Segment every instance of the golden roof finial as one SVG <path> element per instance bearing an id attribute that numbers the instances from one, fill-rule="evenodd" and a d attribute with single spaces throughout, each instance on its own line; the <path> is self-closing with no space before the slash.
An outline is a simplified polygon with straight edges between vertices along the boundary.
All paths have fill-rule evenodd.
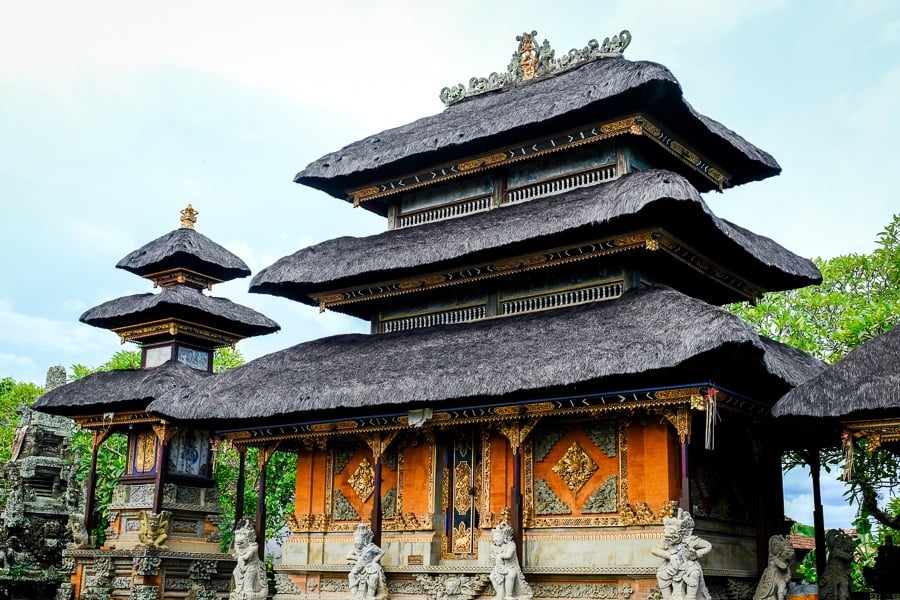
<path id="1" fill-rule="evenodd" d="M 181 228 L 195 229 L 193 228 L 197 220 L 198 211 L 194 210 L 191 204 L 188 204 L 187 207 L 180 212 L 181 218 Z"/>

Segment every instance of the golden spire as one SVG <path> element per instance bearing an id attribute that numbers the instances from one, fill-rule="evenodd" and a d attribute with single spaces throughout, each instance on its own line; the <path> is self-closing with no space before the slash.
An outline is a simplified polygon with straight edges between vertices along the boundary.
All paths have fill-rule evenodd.
<path id="1" fill-rule="evenodd" d="M 197 220 L 198 211 L 194 210 L 191 204 L 188 204 L 187 207 L 180 212 L 181 218 L 181 228 L 195 229 L 193 228 Z"/>

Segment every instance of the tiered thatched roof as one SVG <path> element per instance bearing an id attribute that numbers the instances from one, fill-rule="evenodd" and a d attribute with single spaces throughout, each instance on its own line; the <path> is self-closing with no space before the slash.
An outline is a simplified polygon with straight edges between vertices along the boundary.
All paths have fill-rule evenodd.
<path id="1" fill-rule="evenodd" d="M 176 268 L 189 269 L 196 272 L 223 281 L 249 276 L 251 272 L 245 263 L 238 257 L 211 239 L 191 228 L 183 227 L 172 231 L 131 252 L 117 263 L 117 267 L 142 276 L 150 275 Z"/>
<path id="2" fill-rule="evenodd" d="M 139 410 L 146 406 L 149 401 L 175 389 L 203 381 L 212 374 L 207 372 L 198 370 L 176 361 L 170 361 L 158 367 L 148 370 L 119 370 L 94 373 L 60 386 L 46 393 L 35 401 L 33 408 L 46 413 L 69 416 L 98 414 L 115 410 Z"/>
<path id="3" fill-rule="evenodd" d="M 820 371 L 821 364 L 805 354 L 760 338 L 741 320 L 728 312 L 665 287 L 655 287 L 628 292 L 618 300 L 477 322 L 374 335 L 339 335 L 304 343 L 254 360 L 198 385 L 177 389 L 153 402 L 147 409 L 166 418 L 204 422 L 221 428 L 242 423 L 284 423 L 398 411 L 425 406 L 488 404 L 564 394 L 575 394 L 714 381 L 767 402 Z"/>
<path id="4" fill-rule="evenodd" d="M 765 290 L 784 290 L 820 282 L 822 277 L 813 263 L 794 254 L 768 238 L 753 233 L 714 216 L 695 189 L 686 179 L 669 171 L 653 170 L 626 175 L 616 180 L 494 210 L 403 229 L 396 229 L 363 238 L 340 237 L 303 249 L 258 272 L 251 283 L 251 291 L 282 296 L 315 305 L 308 295 L 355 285 L 369 284 L 437 269 L 512 256 L 517 252 L 533 252 L 645 227 L 661 227 Z"/>
<path id="5" fill-rule="evenodd" d="M 900 422 L 900 351 L 900 326 L 895 328 L 864 343 L 815 377 L 789 392 L 774 406 L 772 411 L 775 416 L 794 417 L 833 417 L 860 416 L 890 412 Z"/>
<path id="6" fill-rule="evenodd" d="M 102 328 L 109 329 L 166 319 L 180 319 L 225 331 L 241 337 L 249 337 L 271 333 L 281 329 L 277 323 L 254 310 L 224 298 L 207 296 L 197 289 L 181 285 L 165 288 L 158 294 L 147 293 L 117 298 L 90 309 L 80 316 L 80 322 Z"/>
<path id="7" fill-rule="evenodd" d="M 736 185 L 777 175 L 781 169 L 772 157 L 719 123 L 696 112 L 683 98 L 681 87 L 669 70 L 660 64 L 618 58 L 597 60 L 558 74 L 478 96 L 448 107 L 440 113 L 370 136 L 314 161 L 296 176 L 295 181 L 324 191 L 338 198 L 347 199 L 346 191 L 397 175 L 511 145 L 595 122 L 598 114 L 613 118 L 641 112 L 654 117 L 672 133 L 716 160 L 732 177 L 731 184 Z"/>

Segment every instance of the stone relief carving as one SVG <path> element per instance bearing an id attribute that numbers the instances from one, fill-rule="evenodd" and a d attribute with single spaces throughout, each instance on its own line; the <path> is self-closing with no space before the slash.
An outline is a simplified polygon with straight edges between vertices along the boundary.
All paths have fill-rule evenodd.
<path id="1" fill-rule="evenodd" d="M 431 594 L 433 600 L 471 600 L 485 588 L 490 580 L 488 574 L 480 574 L 471 576 L 455 574 L 442 574 L 437 576 L 423 575 L 417 575 L 416 579 L 427 593 Z"/>
<path id="2" fill-rule="evenodd" d="M 582 509 L 582 514 L 610 513 L 616 512 L 618 505 L 618 479 L 616 475 L 610 475 L 605 480 L 586 502 Z"/>
<path id="3" fill-rule="evenodd" d="M 562 501 L 555 493 L 544 479 L 535 479 L 536 514 L 541 515 L 552 515 L 571 514 L 571 508 Z"/>
<path id="4" fill-rule="evenodd" d="M 397 499 L 397 489 L 395 485 L 387 491 L 382 500 L 382 514 L 384 519 L 391 519 L 395 518 Z"/>
<path id="5" fill-rule="evenodd" d="M 140 554 L 136 554 L 133 558 L 133 568 L 136 574 L 144 576 L 157 574 L 161 564 L 161 559 L 159 556 L 144 553 Z"/>
<path id="6" fill-rule="evenodd" d="M 496 600 L 531 600 L 534 595 L 524 577 L 518 560 L 515 543 L 513 539 L 513 530 L 504 519 L 492 530 L 491 558 L 495 563 L 489 576 L 494 588 Z"/>
<path id="7" fill-rule="evenodd" d="M 356 510 L 339 489 L 334 489 L 333 506 L 333 521 L 357 521 L 361 518 Z"/>
<path id="8" fill-rule="evenodd" d="M 157 549 L 167 549 L 165 543 L 168 538 L 169 520 L 170 512 L 165 510 L 159 513 L 155 513 L 145 510 L 140 512 L 140 525 L 139 540 L 141 545 Z"/>
<path id="9" fill-rule="evenodd" d="M 542 462 L 563 435 L 563 430 L 559 429 L 541 430 L 538 436 L 536 436 L 533 443 L 534 451 L 534 460 L 538 462 Z"/>
<path id="10" fill-rule="evenodd" d="M 617 598 L 619 593 L 615 584 L 557 584 L 545 583 L 532 586 L 534 594 L 538 597 L 571 598 L 595 598 L 604 600 Z"/>
<path id="11" fill-rule="evenodd" d="M 590 424 L 584 428 L 586 436 L 611 459 L 617 455 L 617 430 L 615 422 L 601 422 Z"/>
<path id="12" fill-rule="evenodd" d="M 233 572 L 233 589 L 230 595 L 230 600 L 264 600 L 269 592 L 266 580 L 265 563 L 260 560 L 258 553 L 258 547 L 255 530 L 252 523 L 247 519 L 243 519 L 234 534 L 234 553 L 237 563 Z"/>
<path id="13" fill-rule="evenodd" d="M 351 598 L 358 600 L 387 600 L 387 585 L 383 567 L 380 562 L 383 555 L 381 548 L 372 542 L 374 535 L 369 525 L 360 523 L 354 533 L 354 545 L 347 557 L 353 564 L 348 577 L 348 581 Z"/>
<path id="14" fill-rule="evenodd" d="M 276 594 L 300 594 L 304 592 L 292 582 L 288 574 L 281 573 L 276 573 L 274 577 L 276 590 Z"/>
<path id="15" fill-rule="evenodd" d="M 788 596 L 788 585 L 791 575 L 792 567 L 795 557 L 794 549 L 789 539 L 785 536 L 772 535 L 768 543 L 768 562 L 753 596 L 753 600 L 785 600 Z"/>
<path id="16" fill-rule="evenodd" d="M 143 585 L 136 585 L 132 590 L 130 596 L 129 595 L 130 600 L 159 600 L 159 586 Z"/>
<path id="17" fill-rule="evenodd" d="M 356 452 L 358 446 L 341 445 L 334 448 L 333 474 L 341 473 L 346 467 L 352 459 Z"/>
<path id="18" fill-rule="evenodd" d="M 693 535 L 694 521 L 690 514 L 678 508 L 676 516 L 664 518 L 664 539 L 650 552 L 666 561 L 657 569 L 657 583 L 663 600 L 671 599 L 684 600 L 710 600 L 710 595 L 705 583 L 699 559 L 713 549 L 709 542 Z"/>

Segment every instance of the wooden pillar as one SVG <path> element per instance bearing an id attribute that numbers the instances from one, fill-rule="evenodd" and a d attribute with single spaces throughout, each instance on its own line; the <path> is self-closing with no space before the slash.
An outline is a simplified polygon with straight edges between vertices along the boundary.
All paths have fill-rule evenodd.
<path id="1" fill-rule="evenodd" d="M 236 485 L 235 514 L 235 530 L 243 518 L 244 514 L 244 499 L 246 483 L 246 446 L 234 446 L 239 455 L 239 460 L 238 475 Z"/>
<path id="2" fill-rule="evenodd" d="M 92 430 L 92 449 L 90 470 L 86 484 L 85 493 L 86 497 L 85 506 L 84 522 L 88 534 L 90 538 L 94 524 L 93 515 L 96 501 L 95 496 L 98 454 L 100 446 L 109 436 L 112 432 L 110 428 L 104 431 Z"/>
<path id="3" fill-rule="evenodd" d="M 382 489 L 382 457 L 378 456 L 375 461 L 374 472 L 374 479 L 373 502 L 371 518 L 371 527 L 373 534 L 373 543 L 380 547 L 382 534 L 382 507 L 381 503 Z"/>
<path id="4" fill-rule="evenodd" d="M 818 450 L 811 450 L 803 453 L 803 457 L 809 465 L 813 486 L 814 512 L 814 531 L 816 550 L 816 567 L 818 575 L 821 577 L 825 570 L 826 556 L 824 515 L 821 497 L 820 480 L 820 458 Z"/>
<path id="5" fill-rule="evenodd" d="M 511 523 L 517 555 L 520 561 L 524 560 L 523 549 L 523 514 L 521 484 L 521 454 L 520 449 L 518 446 L 513 449 L 512 459 L 513 465 L 513 478 L 511 490 Z"/>
<path id="6" fill-rule="evenodd" d="M 152 507 L 152 512 L 157 513 L 161 513 L 164 492 L 165 478 L 165 473 L 168 457 L 168 441 L 165 437 L 159 440 L 160 445 L 158 455 L 157 470 L 154 485 L 154 497 Z"/>
<path id="7" fill-rule="evenodd" d="M 679 499 L 679 506 L 685 511 L 690 512 L 691 508 L 689 470 L 689 452 L 690 436 L 688 435 L 683 437 L 680 443 L 681 482 L 680 483 L 681 491 Z"/>
<path id="8" fill-rule="evenodd" d="M 266 537 L 265 538 L 266 513 L 267 465 L 274 452 L 277 445 L 259 447 L 259 466 L 258 492 L 255 528 L 258 546 L 258 552 L 260 560 L 264 560 Z"/>
<path id="9" fill-rule="evenodd" d="M 374 467 L 374 474 L 373 505 L 370 520 L 374 544 L 381 546 L 382 522 L 383 517 L 381 505 L 382 487 L 382 458 L 384 453 L 395 438 L 399 431 L 389 431 L 374 434 L 364 435 L 363 438 L 372 452 Z"/>

